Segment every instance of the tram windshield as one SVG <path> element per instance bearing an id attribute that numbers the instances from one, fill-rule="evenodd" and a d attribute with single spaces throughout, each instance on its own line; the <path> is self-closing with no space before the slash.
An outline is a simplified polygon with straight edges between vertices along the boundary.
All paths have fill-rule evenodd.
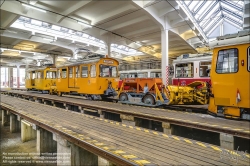
<path id="1" fill-rule="evenodd" d="M 100 66 L 100 77 L 117 77 L 117 67 L 115 66 L 101 65 Z"/>

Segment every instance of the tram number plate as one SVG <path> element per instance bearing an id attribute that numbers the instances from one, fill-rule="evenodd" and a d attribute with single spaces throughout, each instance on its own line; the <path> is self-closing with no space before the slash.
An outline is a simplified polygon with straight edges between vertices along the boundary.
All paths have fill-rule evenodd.
<path id="1" fill-rule="evenodd" d="M 109 63 L 113 64 L 113 61 L 111 60 L 104 60 L 104 63 Z"/>

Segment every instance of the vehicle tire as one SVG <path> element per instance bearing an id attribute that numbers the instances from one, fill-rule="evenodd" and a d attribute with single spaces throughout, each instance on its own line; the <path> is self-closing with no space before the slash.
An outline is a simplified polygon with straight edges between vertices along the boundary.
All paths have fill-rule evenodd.
<path id="1" fill-rule="evenodd" d="M 128 101 L 128 95 L 125 93 L 121 93 L 119 96 L 119 101 Z"/>
<path id="2" fill-rule="evenodd" d="M 146 94 L 143 98 L 142 100 L 144 104 L 156 105 L 155 104 L 155 100 L 153 96 L 154 95 L 148 94 Z"/>

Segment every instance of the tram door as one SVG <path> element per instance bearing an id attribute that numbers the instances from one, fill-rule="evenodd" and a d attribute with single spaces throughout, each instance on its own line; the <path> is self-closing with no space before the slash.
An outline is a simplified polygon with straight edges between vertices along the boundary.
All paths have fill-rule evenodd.
<path id="1" fill-rule="evenodd" d="M 74 78 L 75 80 L 74 76 L 73 72 L 74 74 L 74 67 L 69 67 L 68 77 L 69 79 L 68 78 L 69 84 L 69 88 L 74 88 L 75 87 L 75 83 L 73 82 L 75 82 Z"/>
<path id="2" fill-rule="evenodd" d="M 80 79 L 80 75 L 79 66 L 71 66 L 73 67 L 69 67 L 69 87 L 72 88 L 78 88 L 79 83 L 78 82 L 79 77 Z"/>

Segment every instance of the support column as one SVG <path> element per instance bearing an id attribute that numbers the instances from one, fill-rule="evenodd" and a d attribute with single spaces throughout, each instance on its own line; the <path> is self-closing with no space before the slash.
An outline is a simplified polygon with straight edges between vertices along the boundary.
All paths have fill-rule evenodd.
<path id="1" fill-rule="evenodd" d="M 8 75 L 9 75 L 8 80 L 9 86 L 8 84 L 9 88 L 13 88 L 13 68 L 9 67 L 8 70 Z"/>
<path id="2" fill-rule="evenodd" d="M 135 120 L 133 116 L 123 115 L 121 113 L 120 118 L 122 119 L 122 123 L 130 126 L 136 126 L 136 124 Z"/>
<path id="3" fill-rule="evenodd" d="M 169 65 L 168 58 L 169 58 L 168 53 L 169 42 L 168 35 L 168 30 L 165 30 L 165 29 L 161 31 L 161 44 L 162 56 L 161 67 L 163 83 L 164 84 L 167 86 L 169 83 L 168 79 L 169 71 L 168 73 L 169 69 Z"/>
<path id="4" fill-rule="evenodd" d="M 99 156 L 98 157 L 98 166 L 112 166 L 113 164 L 107 160 Z"/>
<path id="5" fill-rule="evenodd" d="M 41 128 L 38 128 L 36 129 L 37 133 L 37 153 L 47 153 L 45 152 L 52 153 L 56 153 L 57 149 L 57 142 L 53 140 L 53 134 L 50 132 L 46 130 Z"/>
<path id="6" fill-rule="evenodd" d="M 0 119 L 2 122 L 2 114 L 3 110 L 1 108 L 0 110 Z"/>
<path id="7" fill-rule="evenodd" d="M 17 65 L 17 88 L 20 88 L 20 65 Z"/>
<path id="8" fill-rule="evenodd" d="M 8 126 L 9 124 L 9 116 L 8 111 L 4 110 L 2 110 L 2 126 Z"/>
<path id="9" fill-rule="evenodd" d="M 55 65 L 56 65 L 57 55 L 52 55 L 53 63 Z"/>
<path id="10" fill-rule="evenodd" d="M 97 156 L 94 154 L 74 144 L 71 144 L 71 165 L 81 166 L 82 165 L 96 165 L 94 166 L 98 165 L 98 156 Z"/>
<path id="11" fill-rule="evenodd" d="M 32 124 L 27 121 L 23 120 L 21 120 L 21 138 L 22 142 L 26 142 L 28 141 L 36 138 L 36 132 L 34 129 L 33 131 Z"/>
<path id="12" fill-rule="evenodd" d="M 173 131 L 173 128 L 170 123 L 163 122 L 162 125 L 163 129 L 163 133 L 172 135 Z"/>
<path id="13" fill-rule="evenodd" d="M 67 165 L 65 166 L 72 165 L 71 158 L 71 148 L 70 144 L 67 140 L 62 138 L 61 136 L 54 134 L 53 135 L 53 140 L 57 141 L 57 165 L 60 166 Z"/>
<path id="14" fill-rule="evenodd" d="M 111 43 L 109 41 L 107 44 L 107 53 L 108 57 L 111 57 Z"/>
<path id="15" fill-rule="evenodd" d="M 10 114 L 10 132 L 12 133 L 20 131 L 20 123 L 17 119 L 17 116 L 14 114 Z"/>
<path id="16" fill-rule="evenodd" d="M 6 88 L 8 86 L 7 83 L 7 68 L 5 66 L 5 79 L 4 82 L 5 80 L 4 85 Z"/>
<path id="17" fill-rule="evenodd" d="M 230 150 L 234 150 L 234 136 L 229 134 L 221 133 L 220 134 L 220 146 L 223 148 Z"/>

